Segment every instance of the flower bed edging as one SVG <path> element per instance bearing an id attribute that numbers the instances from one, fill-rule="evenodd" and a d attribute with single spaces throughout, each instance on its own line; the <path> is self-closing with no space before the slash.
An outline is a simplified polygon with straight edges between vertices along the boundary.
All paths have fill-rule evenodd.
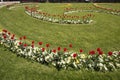
<path id="1" fill-rule="evenodd" d="M 77 54 L 77 52 L 71 52 L 66 49 L 68 48 L 64 48 L 62 52 L 61 47 L 59 47 L 56 49 L 50 49 L 50 44 L 46 44 L 46 47 L 42 47 L 40 46 L 44 43 L 40 42 L 38 43 L 40 47 L 36 47 L 34 43 L 36 42 L 32 41 L 31 45 L 29 45 L 24 41 L 26 38 L 26 36 L 20 37 L 19 40 L 16 38 L 14 34 L 12 34 L 6 30 L 2 30 L 2 32 L 0 32 L 0 45 L 2 45 L 8 49 L 9 50 L 13 52 L 18 56 L 20 56 L 38 62 L 42 64 L 52 65 L 58 69 L 58 70 L 63 69 L 67 69 L 65 70 L 71 69 L 78 70 L 83 69 L 87 70 L 100 71 L 104 72 L 107 71 L 113 71 L 119 69 L 120 69 L 120 51 L 108 52 L 108 54 L 104 54 L 101 48 L 97 48 L 97 50 L 91 50 L 90 49 L 89 54 L 82 54 L 83 50 L 81 48 L 80 50 Z M 70 44 L 69 47 L 72 47 L 72 44 Z"/>
<path id="2" fill-rule="evenodd" d="M 27 6 L 25 8 L 25 12 L 29 15 L 36 18 L 41 20 L 55 23 L 66 24 L 88 24 L 93 22 L 93 20 L 91 19 L 93 16 L 92 14 L 88 14 L 81 17 L 83 18 L 81 18 L 78 16 L 69 16 L 64 14 L 62 15 L 48 14 L 50 13 L 42 12 L 38 11 L 35 7 L 31 8 Z M 68 17 L 72 19 L 67 19 L 65 18 L 69 18 Z"/>

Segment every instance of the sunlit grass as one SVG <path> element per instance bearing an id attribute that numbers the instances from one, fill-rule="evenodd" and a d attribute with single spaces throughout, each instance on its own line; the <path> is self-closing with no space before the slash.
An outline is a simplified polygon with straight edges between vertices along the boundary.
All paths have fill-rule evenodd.
<path id="1" fill-rule="evenodd" d="M 75 51 L 79 51 L 80 48 L 84 49 L 84 53 L 88 54 L 88 51 L 92 49 L 96 49 L 98 47 L 102 48 L 102 50 L 106 52 L 110 51 L 119 50 L 120 48 L 120 39 L 119 35 L 120 27 L 120 17 L 115 15 L 100 13 L 91 13 L 95 15 L 95 19 L 93 17 L 94 23 L 90 24 L 76 24 L 78 25 L 72 24 L 73 25 L 65 24 L 59 24 L 42 21 L 34 18 L 25 14 L 24 5 L 19 4 L 21 5 L 16 5 L 16 7 L 11 10 L 6 9 L 6 7 L 0 9 L 0 30 L 2 29 L 6 29 L 14 34 L 16 34 L 16 37 L 18 37 L 26 35 L 27 37 L 27 42 L 30 44 L 32 40 L 34 40 L 37 47 L 37 42 L 41 41 L 45 44 L 42 45 L 44 48 L 46 43 L 50 43 L 52 49 L 53 48 L 57 48 L 58 46 L 70 48 L 67 46 L 71 43 L 73 44 L 73 48 L 69 50 Z M 30 61 L 17 56 L 1 46 L 0 47 L 0 80 L 104 80 L 120 80 L 119 77 L 120 72 L 118 71 L 102 73 L 103 72 L 94 72 L 82 70 L 76 71 L 70 71 L 64 70 L 58 71 L 54 68 L 51 66 L 42 65 L 38 63 L 34 62 L 34 63 Z M 43 4 L 36 4 L 38 5 L 40 10 L 53 14 L 55 13 L 58 14 L 62 14 L 64 8 L 68 7 L 69 6 L 65 6 L 68 4 L 58 4 L 47 3 Z M 79 4 L 75 3 L 70 5 L 69 7 L 88 7 L 92 6 L 93 8 L 92 4 Z M 88 14 L 87 13 L 83 12 L 85 13 L 73 13 L 73 15 L 79 15 Z M 116 6 L 112 7 L 115 8 Z M 30 5 L 33 6 L 33 5 L 34 4 Z"/>

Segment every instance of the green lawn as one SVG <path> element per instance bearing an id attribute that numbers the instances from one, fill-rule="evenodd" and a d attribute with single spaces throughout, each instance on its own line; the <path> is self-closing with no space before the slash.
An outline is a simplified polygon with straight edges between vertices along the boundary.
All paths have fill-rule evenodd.
<path id="1" fill-rule="evenodd" d="M 0 9 L 0 30 L 2 29 L 6 29 L 11 32 L 15 34 L 18 38 L 25 35 L 27 36 L 27 42 L 30 43 L 33 39 L 36 43 L 36 47 L 37 46 L 37 42 L 41 41 L 44 43 L 43 46 L 44 48 L 46 43 L 50 43 L 51 47 L 52 48 L 56 48 L 59 46 L 68 48 L 68 46 L 71 42 L 73 44 L 73 48 L 71 50 L 75 51 L 79 51 L 81 47 L 84 51 L 84 53 L 88 53 L 89 50 L 98 48 L 99 46 L 105 52 L 111 51 L 120 50 L 120 39 L 119 35 L 120 27 L 120 16 L 110 15 L 112 14 L 96 13 L 91 13 L 95 15 L 96 16 L 92 19 L 95 21 L 91 24 L 76 24 L 78 25 L 72 24 L 73 25 L 65 24 L 59 24 L 47 22 L 39 20 L 27 15 L 24 11 L 24 5 L 19 4 L 21 5 L 16 5 L 16 7 L 11 10 L 9 10 L 5 7 Z M 84 71 L 85 70 L 79 71 L 68 71 L 64 70 L 58 71 L 54 68 L 50 66 L 42 65 L 36 62 L 32 63 L 32 62 L 22 58 L 18 57 L 14 54 L 8 51 L 4 48 L 0 46 L 0 80 L 120 80 L 119 73 L 120 75 L 120 70 L 112 72 L 105 72 L 107 73 Z M 40 10 L 46 11 L 47 12 L 59 14 L 63 13 L 62 10 L 66 7 L 65 4 L 60 4 L 46 3 L 44 4 L 38 4 Z M 71 6 L 68 7 L 92 6 L 92 4 L 80 4 L 75 3 Z M 120 8 L 120 4 L 112 7 L 118 9 L 119 6 Z M 54 6 L 58 6 L 58 8 L 56 7 Z"/>
<path id="2" fill-rule="evenodd" d="M 68 46 L 71 42 L 73 45 L 73 49 L 71 50 L 77 51 L 81 48 L 84 49 L 85 53 L 92 49 L 97 49 L 95 48 L 100 47 L 106 52 L 110 51 L 119 50 L 120 48 L 119 44 L 120 45 L 119 41 L 120 41 L 119 33 L 120 27 L 119 28 L 120 22 L 120 17 L 115 15 L 100 13 L 91 13 L 95 15 L 95 18 L 93 18 L 94 22 L 95 23 L 85 25 L 85 24 L 76 25 L 74 24 L 71 25 L 67 24 L 58 24 L 42 21 L 38 20 L 27 15 L 24 11 L 24 7 L 17 6 L 15 9 L 9 10 L 5 8 L 2 8 L 0 11 L 1 15 L 0 16 L 0 23 L 1 27 L 2 27 L 17 35 L 17 37 L 19 37 L 25 35 L 26 35 L 28 40 L 30 41 L 35 40 L 37 44 L 38 41 L 42 41 L 44 43 L 43 47 L 46 43 L 50 43 L 52 48 L 55 48 L 59 46 L 68 48 Z M 46 4 L 39 4 L 43 9 L 44 5 L 46 9 L 50 7 L 51 6 L 58 6 L 58 5 L 58 4 L 51 4 L 46 3 Z M 71 4 L 80 7 L 80 5 L 89 5 L 87 4 Z M 54 11 L 54 7 L 53 9 L 51 8 L 50 10 Z M 59 5 L 62 5 L 64 4 L 59 4 Z M 92 7 L 92 4 L 88 4 L 91 5 Z M 47 5 L 47 8 L 46 6 Z M 55 10 L 56 12 L 56 9 Z"/>
<path id="3" fill-rule="evenodd" d="M 97 72 L 83 71 L 85 70 L 79 71 L 70 71 L 64 70 L 58 71 L 54 68 L 50 66 L 42 65 L 38 63 L 34 62 L 34 63 L 30 61 L 20 57 L 17 57 L 16 54 L 14 54 L 10 52 L 4 48 L 0 46 L 0 80 L 104 80 L 102 79 L 107 80 L 120 80 L 119 73 L 120 75 L 119 69 L 118 71 L 110 72 L 102 73 L 104 72 Z"/>

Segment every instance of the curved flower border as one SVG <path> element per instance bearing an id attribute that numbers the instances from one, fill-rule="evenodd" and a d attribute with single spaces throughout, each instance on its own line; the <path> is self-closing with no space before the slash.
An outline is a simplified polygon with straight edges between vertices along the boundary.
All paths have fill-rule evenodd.
<path id="1" fill-rule="evenodd" d="M 100 6 L 96 3 L 95 3 L 92 5 L 99 9 L 101 9 L 102 12 L 110 14 L 116 15 L 120 16 L 120 10 L 116 10 L 111 8 L 108 8 Z"/>
<path id="2" fill-rule="evenodd" d="M 120 11 L 118 10 L 114 10 L 110 8 L 106 8 L 98 6 L 97 4 L 92 4 L 98 9 L 96 9 L 92 7 L 87 7 L 89 8 L 84 7 L 78 8 L 65 8 L 65 10 L 64 14 L 72 13 L 77 12 L 92 12 L 101 13 L 105 13 L 115 15 L 120 16 Z M 101 9 L 101 10 L 100 11 L 100 9 Z"/>
<path id="3" fill-rule="evenodd" d="M 63 51 L 61 47 L 59 47 L 56 49 L 50 49 L 50 44 L 46 44 L 46 47 L 42 47 L 40 46 L 44 43 L 40 42 L 38 42 L 39 47 L 36 47 L 34 41 L 32 41 L 30 45 L 25 42 L 26 38 L 26 36 L 20 37 L 18 40 L 15 36 L 15 34 L 11 34 L 11 33 L 4 29 L 0 33 L 0 45 L 1 45 L 14 53 L 18 56 L 22 57 L 35 61 L 39 63 L 48 65 L 52 65 L 58 69 L 58 70 L 63 69 L 72 70 L 70 69 L 78 70 L 82 69 L 95 71 L 99 71 L 103 72 L 108 71 L 113 71 L 119 69 L 120 69 L 120 51 L 115 51 L 113 52 L 109 51 L 108 54 L 105 54 L 100 47 L 95 50 L 91 50 L 90 49 L 89 54 L 83 54 L 83 50 L 81 48 L 79 52 L 74 52 L 68 51 L 68 49 L 67 48 L 63 48 Z M 70 44 L 69 47 L 72 48 L 72 44 Z"/>
<path id="4" fill-rule="evenodd" d="M 85 15 L 80 18 L 80 16 L 69 16 L 65 14 L 59 15 L 55 14 L 51 14 L 44 12 L 38 11 L 36 7 L 33 7 L 31 8 L 27 6 L 25 8 L 25 12 L 29 15 L 36 18 L 41 20 L 55 23 L 68 24 L 88 24 L 94 22 L 92 21 L 94 20 L 90 19 L 94 17 L 94 15 L 90 14 Z"/>

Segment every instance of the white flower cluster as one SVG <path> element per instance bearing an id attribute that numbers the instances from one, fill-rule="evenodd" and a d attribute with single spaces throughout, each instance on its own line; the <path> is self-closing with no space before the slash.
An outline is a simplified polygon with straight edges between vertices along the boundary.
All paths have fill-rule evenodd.
<path id="1" fill-rule="evenodd" d="M 69 52 L 65 51 L 64 52 L 60 51 L 52 50 L 48 48 L 47 49 L 33 46 L 29 45 L 26 45 L 26 43 L 14 37 L 16 35 L 11 35 L 11 34 L 6 31 L 8 30 L 3 30 L 0 34 L 0 45 L 2 45 L 6 48 L 13 52 L 18 56 L 19 56 L 38 62 L 42 64 L 51 65 L 55 66 L 58 70 L 59 70 L 63 68 L 64 69 L 77 69 L 75 70 L 84 69 L 88 70 L 103 71 L 111 71 L 115 70 L 120 69 L 120 52 L 118 51 L 114 51 L 111 55 L 111 52 L 109 55 L 105 54 L 94 54 L 94 55 L 92 54 L 88 55 L 80 53 L 73 52 Z"/>

